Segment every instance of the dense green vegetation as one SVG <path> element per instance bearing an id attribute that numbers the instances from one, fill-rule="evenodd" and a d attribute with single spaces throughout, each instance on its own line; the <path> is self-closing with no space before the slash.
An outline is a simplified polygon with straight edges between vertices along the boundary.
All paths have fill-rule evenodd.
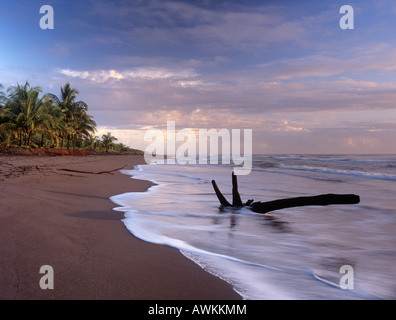
<path id="1" fill-rule="evenodd" d="M 79 91 L 73 88 L 67 83 L 61 88 L 60 97 L 50 93 L 43 94 L 40 87 L 31 87 L 28 81 L 23 86 L 19 84 L 8 88 L 5 93 L 0 83 L 0 147 L 42 148 L 47 149 L 103 151 L 128 152 L 137 151 L 121 143 L 114 143 L 118 140 L 109 133 L 100 138 L 95 135 L 97 125 L 92 115 L 88 114 L 88 105 L 84 102 L 77 99 Z"/>

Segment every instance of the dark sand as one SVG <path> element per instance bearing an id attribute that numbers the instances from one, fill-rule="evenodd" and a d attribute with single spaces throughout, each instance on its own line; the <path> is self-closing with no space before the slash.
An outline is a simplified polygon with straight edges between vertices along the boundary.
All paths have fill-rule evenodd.
<path id="1" fill-rule="evenodd" d="M 229 284 L 207 273 L 173 248 L 146 243 L 132 236 L 121 220 L 124 215 L 111 209 L 117 206 L 110 201 L 109 197 L 121 193 L 147 190 L 151 182 L 134 180 L 118 171 L 114 174 L 91 175 L 60 171 L 38 171 L 34 165 L 50 168 L 66 168 L 96 172 L 118 168 L 127 165 L 126 169 L 132 169 L 135 165 L 144 161 L 142 156 L 106 156 L 100 155 L 80 157 L 49 157 L 0 155 L 0 299 L 109 299 L 113 300 L 128 299 L 150 300 L 187 299 L 240 299 L 239 295 L 234 292 Z M 44 276 L 38 272 L 43 265 L 51 265 L 54 271 L 54 290 L 42 290 L 39 285 L 40 278 Z"/>

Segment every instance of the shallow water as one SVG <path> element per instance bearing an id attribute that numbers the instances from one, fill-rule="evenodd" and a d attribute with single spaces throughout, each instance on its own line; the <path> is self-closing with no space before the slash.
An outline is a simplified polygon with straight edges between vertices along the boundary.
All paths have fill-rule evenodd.
<path id="1" fill-rule="evenodd" d="M 396 184 L 396 156 L 373 155 L 307 155 L 273 156 L 263 155 L 253 157 L 253 169 L 250 175 L 238 177 L 239 189 L 243 201 L 250 199 L 265 201 L 290 197 L 314 195 L 325 193 L 354 193 L 362 197 L 359 205 L 335 205 L 324 207 L 315 206 L 283 209 L 265 215 L 254 213 L 246 208 L 240 210 L 230 209 L 221 210 L 210 181 L 215 178 L 224 195 L 231 201 L 231 166 L 221 165 L 145 165 L 124 173 L 139 179 L 149 180 L 158 184 L 145 193 L 128 193 L 110 198 L 120 207 L 114 209 L 125 212 L 124 224 L 135 236 L 149 242 L 173 246 L 208 271 L 228 281 L 245 299 L 396 299 L 396 293 Z M 353 289 L 343 289 L 339 286 L 345 282 L 340 268 L 345 265 L 351 266 L 353 271 L 348 273 Z"/>

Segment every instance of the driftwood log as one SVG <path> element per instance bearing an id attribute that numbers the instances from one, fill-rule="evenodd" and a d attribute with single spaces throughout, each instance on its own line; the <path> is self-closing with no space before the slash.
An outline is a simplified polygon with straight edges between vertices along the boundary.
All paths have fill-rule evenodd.
<path id="1" fill-rule="evenodd" d="M 63 168 L 43 168 L 37 165 L 36 168 L 41 171 L 62 171 L 78 173 L 89 174 L 114 174 L 114 172 L 124 169 L 127 165 L 123 166 L 123 167 L 110 170 L 97 172 L 85 171 L 71 169 Z"/>
<path id="2" fill-rule="evenodd" d="M 351 194 L 324 194 L 315 196 L 301 197 L 289 198 L 276 200 L 265 202 L 249 200 L 245 203 L 242 202 L 238 189 L 237 176 L 232 172 L 232 190 L 233 200 L 231 205 L 220 191 L 215 180 L 212 180 L 212 184 L 218 199 L 221 205 L 227 207 L 239 207 L 248 206 L 252 211 L 263 214 L 280 209 L 303 206 L 323 206 L 341 204 L 358 204 L 361 198 L 357 195 Z"/>

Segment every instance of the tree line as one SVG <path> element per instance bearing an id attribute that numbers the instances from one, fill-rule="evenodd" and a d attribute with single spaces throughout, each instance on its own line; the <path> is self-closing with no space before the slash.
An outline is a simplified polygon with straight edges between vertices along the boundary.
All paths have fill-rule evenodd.
<path id="1" fill-rule="evenodd" d="M 103 135 L 101 139 L 97 136 L 97 126 L 93 116 L 88 113 L 88 105 L 83 101 L 78 101 L 79 90 L 72 88 L 68 82 L 61 89 L 60 96 L 49 93 L 43 94 L 41 87 L 33 87 L 27 82 L 23 85 L 10 86 L 5 93 L 0 83 L 0 147 L 16 146 L 23 147 L 46 148 L 100 151 L 130 152 L 135 150 L 121 143 L 114 143 L 118 139 L 109 133 Z"/>

